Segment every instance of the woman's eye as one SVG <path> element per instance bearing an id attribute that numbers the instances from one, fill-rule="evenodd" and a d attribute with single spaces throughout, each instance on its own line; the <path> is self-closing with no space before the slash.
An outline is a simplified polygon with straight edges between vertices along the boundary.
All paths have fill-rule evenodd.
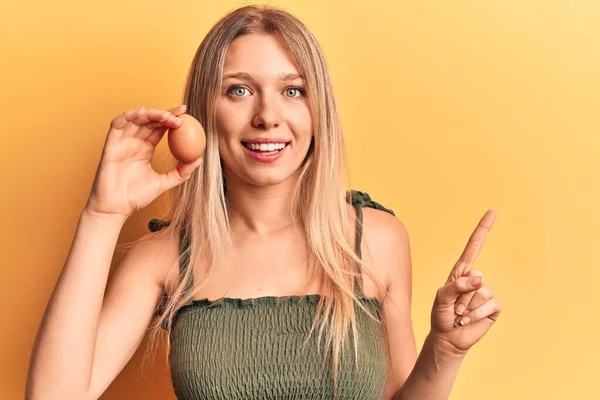
<path id="1" fill-rule="evenodd" d="M 241 97 L 244 95 L 244 91 L 247 91 L 247 89 L 243 87 L 239 86 L 234 86 L 229 89 L 229 93 L 231 94 L 232 93 L 236 96 Z"/>
<path id="2" fill-rule="evenodd" d="M 295 87 L 291 88 L 286 89 L 286 92 L 289 94 L 291 91 L 292 95 L 288 97 L 298 97 L 302 96 L 304 92 L 303 89 Z M 297 96 L 293 95 L 294 91 L 295 92 L 298 94 Z"/>

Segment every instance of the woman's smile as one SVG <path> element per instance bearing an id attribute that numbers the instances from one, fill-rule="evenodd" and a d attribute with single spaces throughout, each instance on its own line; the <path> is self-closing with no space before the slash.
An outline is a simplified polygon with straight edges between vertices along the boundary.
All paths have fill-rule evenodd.
<path id="1" fill-rule="evenodd" d="M 290 142 L 279 139 L 259 139 L 255 140 L 243 141 L 241 142 L 246 151 L 247 154 L 254 159 L 260 162 L 268 163 L 272 163 L 279 159 L 284 153 Z"/>

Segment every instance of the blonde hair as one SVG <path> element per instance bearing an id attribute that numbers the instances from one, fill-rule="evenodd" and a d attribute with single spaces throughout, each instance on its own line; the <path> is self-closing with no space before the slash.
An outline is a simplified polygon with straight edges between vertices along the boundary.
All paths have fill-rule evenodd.
<path id="1" fill-rule="evenodd" d="M 169 226 L 151 235 L 168 235 L 177 239 L 182 229 L 187 232 L 190 246 L 179 256 L 186 258 L 189 264 L 176 288 L 169 288 L 159 317 L 151 327 L 150 344 L 154 343 L 164 323 L 167 328 L 167 359 L 170 353 L 171 325 L 176 311 L 183 305 L 189 302 L 210 276 L 214 269 L 225 264 L 232 247 L 223 174 L 218 147 L 218 135 L 216 127 L 216 102 L 220 90 L 225 56 L 229 46 L 236 37 L 247 34 L 277 35 L 293 54 L 305 80 L 309 104 L 312 115 L 314 138 L 306 158 L 298 171 L 298 179 L 293 191 L 290 214 L 304 234 L 313 264 L 323 269 L 323 284 L 331 295 L 320 297 L 310 335 L 319 325 L 319 343 L 325 338 L 324 363 L 331 352 L 335 390 L 338 386 L 339 359 L 351 329 L 354 340 L 355 367 L 358 368 L 358 335 L 355 314 L 355 304 L 378 322 L 382 322 L 363 305 L 356 293 L 356 277 L 365 270 L 373 277 L 355 252 L 348 238 L 356 219 L 348 210 L 346 195 L 348 191 L 344 141 L 331 81 L 323 54 L 316 39 L 302 22 L 284 10 L 270 6 L 254 5 L 236 9 L 223 17 L 208 33 L 197 50 L 190 69 L 184 95 L 189 114 L 197 118 L 205 128 L 207 144 L 203 162 L 190 179 L 175 189 Z M 193 281 L 193 273 L 201 264 L 206 270 L 205 279 L 190 286 Z"/>

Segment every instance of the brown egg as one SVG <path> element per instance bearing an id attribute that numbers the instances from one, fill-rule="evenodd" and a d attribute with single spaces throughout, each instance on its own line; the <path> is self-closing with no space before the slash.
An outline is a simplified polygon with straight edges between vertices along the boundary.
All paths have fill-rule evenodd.
<path id="1" fill-rule="evenodd" d="M 204 152 L 206 144 L 206 136 L 203 128 L 198 120 L 188 114 L 182 114 L 178 116 L 184 121 L 179 128 L 169 130 L 168 135 L 168 145 L 171 152 L 174 157 L 183 163 L 191 163 L 197 160 Z"/>

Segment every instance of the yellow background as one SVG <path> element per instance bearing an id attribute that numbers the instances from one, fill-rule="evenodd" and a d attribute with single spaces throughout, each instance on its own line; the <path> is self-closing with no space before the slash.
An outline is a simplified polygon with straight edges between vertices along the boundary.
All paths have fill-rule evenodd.
<path id="1" fill-rule="evenodd" d="M 600 3 L 594 0 L 426 1 L 270 1 L 293 12 L 313 30 L 323 47 L 330 66 L 348 145 L 353 187 L 369 192 L 373 198 L 394 210 L 409 230 L 413 254 L 414 280 L 413 316 L 419 349 L 429 328 L 429 313 L 436 289 L 443 283 L 480 218 L 489 207 L 497 209 L 497 219 L 476 265 L 505 305 L 498 322 L 464 360 L 451 399 L 598 399 L 599 236 L 600 124 Z M 2 116 L 0 179 L 2 267 L 0 350 L 0 398 L 22 399 L 31 346 L 47 301 L 67 255 L 78 217 L 85 204 L 110 120 L 126 109 L 137 107 L 168 108 L 180 103 L 187 70 L 196 48 L 211 26 L 226 12 L 249 2 L 231 1 L 35 1 L 21 0 L 0 5 L 0 85 Z M 161 352 L 157 357 L 154 371 L 148 365 L 140 372 L 141 348 L 102 399 L 174 399 Z M 121 243 L 145 234 L 147 220 L 163 212 L 163 197 L 128 220 L 121 236 Z M 160 170 L 168 151 L 163 141 L 155 160 Z M 122 257 L 116 253 L 113 268 Z"/>

